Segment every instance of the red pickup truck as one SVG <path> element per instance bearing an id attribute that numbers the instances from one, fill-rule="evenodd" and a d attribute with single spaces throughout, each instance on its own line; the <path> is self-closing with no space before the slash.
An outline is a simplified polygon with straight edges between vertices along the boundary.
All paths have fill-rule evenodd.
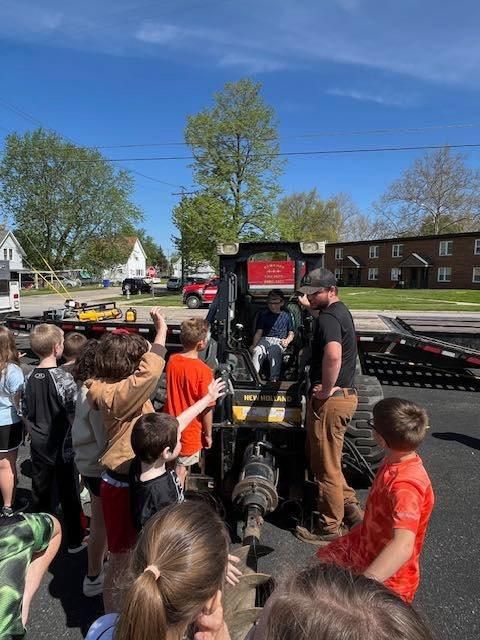
<path id="1" fill-rule="evenodd" d="M 182 290 L 183 296 L 183 302 L 188 308 L 193 309 L 199 308 L 203 305 L 208 305 L 212 303 L 217 293 L 219 281 L 219 277 L 216 277 L 203 284 L 195 284 L 185 285 Z"/>

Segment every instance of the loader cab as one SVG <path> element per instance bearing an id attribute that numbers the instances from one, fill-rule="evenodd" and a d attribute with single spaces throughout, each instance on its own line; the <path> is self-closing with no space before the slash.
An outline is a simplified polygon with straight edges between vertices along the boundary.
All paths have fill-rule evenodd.
<path id="1" fill-rule="evenodd" d="M 224 243 L 217 248 L 220 258 L 220 281 L 216 313 L 212 325 L 212 334 L 216 341 L 218 367 L 224 367 L 230 377 L 234 391 L 230 406 L 225 409 L 227 418 L 234 422 L 285 421 L 299 425 L 302 420 L 302 398 L 305 394 L 308 378 L 305 374 L 305 367 L 312 329 L 311 317 L 298 302 L 297 291 L 303 276 L 313 269 L 324 265 L 325 243 L 320 241 L 304 242 Z M 268 370 L 255 371 L 250 350 L 259 314 L 266 309 L 268 292 L 273 289 L 281 290 L 284 296 L 283 309 L 289 313 L 292 319 L 294 339 L 283 354 L 280 379 L 275 382 L 268 381 Z"/>

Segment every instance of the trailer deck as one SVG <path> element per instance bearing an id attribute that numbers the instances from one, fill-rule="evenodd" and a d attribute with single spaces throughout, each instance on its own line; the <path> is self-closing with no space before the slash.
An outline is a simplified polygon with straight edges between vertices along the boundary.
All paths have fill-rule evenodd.
<path id="1" fill-rule="evenodd" d="M 448 369 L 466 369 L 473 375 L 480 377 L 480 317 L 401 316 L 393 318 L 384 314 L 366 318 L 354 317 L 360 354 L 378 353 L 400 360 L 421 364 L 426 364 Z M 113 331 L 120 327 L 134 333 L 138 333 L 152 340 L 154 336 L 154 327 L 150 321 L 128 322 L 122 319 L 111 319 L 100 321 L 80 321 L 75 318 L 56 319 L 47 312 L 42 316 L 28 318 L 16 317 L 5 318 L 6 325 L 15 332 L 29 332 L 37 324 L 45 322 L 53 322 L 65 332 L 76 331 L 83 333 L 88 338 L 98 338 L 105 332 Z M 180 350 L 180 322 L 169 323 L 166 348 L 171 352 Z"/>

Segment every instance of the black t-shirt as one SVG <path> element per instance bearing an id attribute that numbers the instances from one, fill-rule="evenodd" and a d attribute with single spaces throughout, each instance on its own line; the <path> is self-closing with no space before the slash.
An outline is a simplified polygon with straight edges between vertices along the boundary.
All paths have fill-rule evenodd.
<path id="1" fill-rule="evenodd" d="M 174 470 L 167 471 L 162 475 L 147 481 L 140 481 L 141 469 L 141 463 L 139 459 L 135 458 L 131 465 L 129 479 L 132 517 L 135 528 L 140 531 L 149 519 L 155 514 L 169 505 L 179 503 L 184 501 L 183 489 Z"/>
<path id="2" fill-rule="evenodd" d="M 316 321 L 314 335 L 312 343 L 312 353 L 310 373 L 311 386 L 322 382 L 322 363 L 325 346 L 330 342 L 339 342 L 342 347 L 342 359 L 340 371 L 335 385 L 344 388 L 352 387 L 354 383 L 357 351 L 356 335 L 352 316 L 345 304 L 339 301 L 332 304 L 326 309 L 320 313 Z"/>
<path id="3" fill-rule="evenodd" d="M 73 459 L 73 452 L 71 442 L 71 431 L 69 417 L 73 421 L 77 391 L 77 386 L 71 374 L 60 367 L 41 368 L 37 367 L 26 378 L 25 390 L 22 401 L 24 414 L 31 425 L 31 445 L 37 455 L 41 456 L 47 463 L 54 464 L 57 459 L 69 460 Z"/>

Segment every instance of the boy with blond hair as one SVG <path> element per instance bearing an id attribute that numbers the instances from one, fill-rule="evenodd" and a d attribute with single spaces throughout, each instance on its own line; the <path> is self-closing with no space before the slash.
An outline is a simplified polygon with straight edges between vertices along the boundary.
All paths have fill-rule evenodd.
<path id="1" fill-rule="evenodd" d="M 209 366 L 199 359 L 199 353 L 207 348 L 209 337 L 209 326 L 206 320 L 198 318 L 192 318 L 182 322 L 181 327 L 180 338 L 183 348 L 182 352 L 171 356 L 166 366 L 167 398 L 164 411 L 175 418 L 202 398 L 207 395 L 209 386 L 213 379 L 213 373 Z M 199 462 L 202 447 L 209 449 L 212 445 L 212 408 L 215 403 L 211 403 L 199 416 L 192 419 L 181 435 L 181 447 L 175 470 L 183 487 L 186 476 L 190 467 Z"/>
<path id="2" fill-rule="evenodd" d="M 317 552 L 318 560 L 339 565 L 383 583 L 407 602 L 412 602 L 420 581 L 419 559 L 434 503 L 434 496 L 430 479 L 416 450 L 424 439 L 429 424 L 426 410 L 410 401 L 398 398 L 387 398 L 374 405 L 372 425 L 377 441 L 388 451 L 384 462 L 378 471 L 368 496 L 363 522 L 354 527 L 347 535 L 339 538 Z"/>
<path id="3" fill-rule="evenodd" d="M 57 486 L 65 524 L 67 545 L 69 553 L 77 553 L 84 548 L 82 544 L 84 533 L 81 523 L 81 506 L 78 491 L 78 475 L 75 470 L 71 440 L 71 424 L 74 416 L 77 387 L 72 375 L 56 365 L 63 353 L 64 339 L 63 331 L 54 325 L 48 324 L 39 324 L 30 332 L 30 341 L 32 350 L 40 359 L 38 366 L 30 372 L 26 379 L 23 401 L 23 412 L 28 425 L 31 437 L 32 493 L 34 510 L 38 512 L 53 512 L 52 498 L 55 481 Z"/>

